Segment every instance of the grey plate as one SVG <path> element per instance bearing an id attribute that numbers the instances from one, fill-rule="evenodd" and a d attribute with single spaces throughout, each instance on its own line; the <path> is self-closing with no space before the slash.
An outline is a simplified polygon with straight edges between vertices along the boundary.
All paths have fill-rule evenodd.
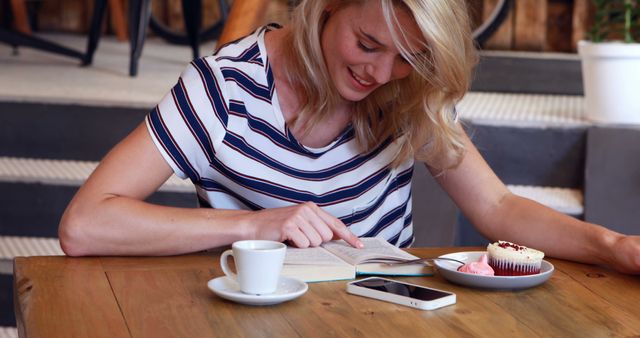
<path id="1" fill-rule="evenodd" d="M 458 284 L 477 288 L 494 289 L 523 289 L 528 288 L 542 284 L 550 278 L 554 271 L 554 266 L 550 263 L 544 260 L 542 262 L 540 274 L 521 276 L 484 276 L 456 271 L 460 264 L 453 262 L 436 260 L 434 262 L 437 267 L 440 274 L 449 281 Z M 476 261 L 487 252 L 481 251 L 470 251 L 468 252 L 460 252 L 443 255 L 439 257 L 453 258 L 466 262 Z"/>

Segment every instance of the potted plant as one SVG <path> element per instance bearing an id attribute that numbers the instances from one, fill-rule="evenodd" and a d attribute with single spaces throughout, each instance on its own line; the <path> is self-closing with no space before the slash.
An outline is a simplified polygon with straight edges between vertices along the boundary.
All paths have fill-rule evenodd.
<path id="1" fill-rule="evenodd" d="M 609 123 L 640 124 L 640 0 L 593 0 L 595 7 L 595 13 L 592 27 L 588 34 L 588 39 L 578 42 L 578 51 L 582 60 L 582 70 L 585 98 L 586 117 L 597 123 Z"/>

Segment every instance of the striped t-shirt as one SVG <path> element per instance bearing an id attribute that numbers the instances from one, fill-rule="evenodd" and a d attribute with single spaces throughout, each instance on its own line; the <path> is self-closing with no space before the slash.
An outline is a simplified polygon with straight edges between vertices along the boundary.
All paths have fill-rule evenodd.
<path id="1" fill-rule="evenodd" d="M 397 246 L 406 247 L 414 241 L 411 208 L 411 184 L 413 160 L 409 160 L 395 168 L 390 165 L 399 148 L 395 140 L 389 140 L 370 152 L 362 153 L 357 144 L 354 131 L 350 125 L 330 144 L 320 149 L 307 147 L 298 142 L 287 127 L 280 108 L 264 42 L 264 34 L 271 27 L 264 27 L 248 37 L 223 47 L 214 55 L 194 60 L 181 75 L 179 81 L 147 117 L 146 123 L 154 142 L 177 176 L 190 179 L 194 183 L 201 205 L 222 209 L 258 210 L 288 206 L 309 201 L 313 202 L 344 222 L 359 237 L 382 237 Z"/>

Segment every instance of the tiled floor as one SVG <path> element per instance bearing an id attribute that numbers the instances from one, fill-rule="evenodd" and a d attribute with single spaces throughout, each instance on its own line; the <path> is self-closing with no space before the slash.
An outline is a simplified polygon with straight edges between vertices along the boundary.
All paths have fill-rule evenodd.
<path id="1" fill-rule="evenodd" d="M 146 42 L 139 63 L 139 72 L 137 77 L 128 77 L 129 45 L 125 42 L 118 42 L 112 37 L 103 37 L 94 58 L 93 66 L 81 67 L 78 60 L 20 46 L 18 54 L 14 55 L 13 49 L 8 45 L 0 44 L 0 100 L 121 106 L 132 107 L 151 107 L 157 103 L 176 81 L 182 71 L 191 59 L 191 53 L 188 47 L 168 44 L 157 38 L 149 38 Z M 81 51 L 85 51 L 86 37 L 74 35 L 44 35 L 48 39 Z M 215 46 L 210 43 L 201 45 L 201 54 L 210 54 Z"/>
<path id="2" fill-rule="evenodd" d="M 159 38 L 147 37 L 139 64 L 138 76 L 134 78 L 128 76 L 129 48 L 128 42 L 117 42 L 113 36 L 103 36 L 95 54 L 93 65 L 89 67 L 79 67 L 79 60 L 21 47 L 18 55 L 14 55 L 13 48 L 0 42 L 0 100 L 21 100 L 41 102 L 57 102 L 83 104 L 87 103 L 104 105 L 148 108 L 155 105 L 177 80 L 181 72 L 192 58 L 190 47 L 172 45 Z M 274 0 L 269 3 L 265 15 L 265 22 L 286 23 L 288 16 L 288 0 Z M 81 35 L 46 34 L 42 36 L 55 42 L 82 52 L 86 49 L 86 37 Z M 212 53 L 215 47 L 215 41 L 200 43 L 200 55 L 207 55 Z"/>
<path id="3" fill-rule="evenodd" d="M 525 127 L 538 127 L 561 126 L 566 128 L 584 126 L 589 124 L 584 115 L 584 100 L 583 96 L 561 95 L 544 95 L 501 93 L 469 92 L 457 106 L 463 119 L 471 120 L 476 123 L 496 125 L 505 125 Z"/>
<path id="4" fill-rule="evenodd" d="M 97 162 L 64 160 L 17 158 L 6 157 L 0 156 L 0 182 L 17 182 L 75 186 L 79 186 L 84 182 L 97 166 Z M 186 180 L 182 180 L 173 175 L 164 185 L 160 187 L 159 191 L 184 192 L 193 192 L 195 191 L 190 181 Z"/>
<path id="5" fill-rule="evenodd" d="M 0 338 L 17 338 L 18 336 L 17 329 L 14 327 L 0 327 Z"/>

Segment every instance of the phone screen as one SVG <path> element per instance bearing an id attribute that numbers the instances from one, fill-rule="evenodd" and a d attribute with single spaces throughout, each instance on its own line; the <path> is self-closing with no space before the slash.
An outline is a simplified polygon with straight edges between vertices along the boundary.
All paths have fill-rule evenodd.
<path id="1" fill-rule="evenodd" d="M 352 283 L 354 285 L 380 291 L 413 298 L 426 301 L 429 301 L 452 295 L 450 293 L 423 287 L 420 287 L 382 279 L 370 279 Z"/>

